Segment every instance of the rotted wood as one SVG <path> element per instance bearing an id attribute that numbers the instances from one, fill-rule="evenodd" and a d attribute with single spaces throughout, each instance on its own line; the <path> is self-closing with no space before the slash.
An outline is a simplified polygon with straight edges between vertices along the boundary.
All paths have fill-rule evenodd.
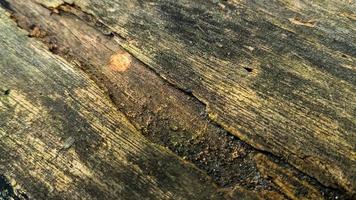
<path id="1" fill-rule="evenodd" d="M 217 192 L 217 188 L 208 176 L 189 163 L 185 162 L 168 150 L 147 141 L 126 118 L 122 113 L 117 110 L 89 77 L 61 58 L 48 51 L 46 46 L 27 36 L 27 32 L 20 30 L 10 18 L 9 14 L 0 7 L 0 70 L 1 74 L 0 79 L 1 92 L 0 101 L 0 188 L 6 189 L 13 199 L 173 199 L 219 199 L 221 195 Z M 2 189 L 0 197 L 4 195 Z"/>
<path id="2" fill-rule="evenodd" d="M 88 0 L 56 1 L 36 0 L 41 4 L 54 9 L 65 3 L 72 3 L 99 20 L 117 36 L 116 40 L 128 51 L 172 84 L 193 95 L 206 105 L 210 118 L 232 133 L 256 148 L 266 151 L 283 158 L 294 166 L 328 186 L 342 188 L 353 194 L 356 188 L 355 119 L 355 51 L 355 3 L 351 1 L 301 1 L 278 0 L 266 2 L 262 0 L 252 1 L 235 0 L 225 1 L 191 1 L 185 0 L 173 1 L 142 1 L 120 0 L 104 1 Z"/>

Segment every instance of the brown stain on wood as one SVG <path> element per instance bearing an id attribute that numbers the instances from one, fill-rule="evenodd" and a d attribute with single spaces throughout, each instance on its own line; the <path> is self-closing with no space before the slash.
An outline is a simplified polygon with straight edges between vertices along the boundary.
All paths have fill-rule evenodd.
<path id="1" fill-rule="evenodd" d="M 35 26 L 29 34 L 30 37 L 41 38 L 45 37 L 46 36 L 46 32 L 40 29 L 40 27 L 36 26 Z"/>
<path id="2" fill-rule="evenodd" d="M 132 58 L 130 54 L 126 52 L 119 52 L 111 56 L 110 60 L 108 66 L 109 64 L 109 69 L 114 72 L 124 72 L 130 67 L 132 62 Z"/>

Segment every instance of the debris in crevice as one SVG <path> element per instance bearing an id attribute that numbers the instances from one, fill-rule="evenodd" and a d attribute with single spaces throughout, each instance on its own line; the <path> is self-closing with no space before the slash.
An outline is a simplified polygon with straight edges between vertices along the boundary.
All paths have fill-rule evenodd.
<path id="1" fill-rule="evenodd" d="M 41 28 L 37 26 L 32 26 L 34 27 L 30 29 L 32 29 L 30 33 L 29 34 L 30 37 L 41 38 L 42 38 L 46 36 L 46 32 L 42 30 L 41 29 Z"/>
<path id="2" fill-rule="evenodd" d="M 250 169 L 243 169 L 246 170 L 251 170 L 251 174 L 246 174 L 246 176 L 250 176 L 258 171 L 249 163 L 249 156 L 250 151 L 260 152 L 266 155 L 273 156 L 272 154 L 251 147 L 230 133 L 226 132 L 223 127 L 220 126 L 209 120 L 209 125 L 210 123 L 222 132 L 218 134 L 205 135 L 200 138 L 196 138 L 189 141 L 192 145 L 184 146 L 178 143 L 175 143 L 165 138 L 164 140 L 155 142 L 167 147 L 180 156 L 185 158 L 193 163 L 203 170 L 208 172 L 220 186 L 227 187 L 239 184 L 239 180 L 243 184 L 247 184 L 242 181 L 243 177 L 243 172 L 237 173 L 233 176 L 234 169 L 236 170 L 238 165 L 244 165 Z M 73 14 L 89 25 L 94 27 L 104 35 L 110 38 L 118 35 L 97 20 L 92 16 L 81 11 L 80 8 L 70 4 L 64 4 L 57 8 L 53 14 L 58 14 L 61 12 L 67 12 Z M 187 90 L 183 89 L 163 78 L 161 74 L 147 66 L 145 67 L 158 76 L 169 86 L 181 92 L 198 104 L 206 108 L 206 104 L 194 96 L 191 89 Z M 76 58 L 69 55 L 60 55 L 62 54 L 66 54 L 57 42 L 48 42 L 44 41 L 49 47 L 51 51 L 64 57 L 75 60 Z M 175 132 L 180 132 L 180 127 L 174 125 L 169 128 Z M 242 145 L 246 146 L 247 152 L 240 151 L 237 145 Z M 149 135 L 148 131 L 145 135 L 152 140 L 158 135 Z M 115 100 L 115 95 L 111 95 L 112 101 L 117 105 L 118 99 Z M 253 68 L 243 68 L 248 72 L 252 72 Z M 55 36 L 53 36 L 51 40 L 49 41 L 55 41 Z M 262 179 L 256 177 L 257 183 Z M 32 34 L 35 36 L 41 36 L 41 34 Z M 253 183 L 249 187 L 254 188 Z M 103 83 L 99 83 L 98 85 L 103 85 Z M 147 124 L 145 128 L 149 129 Z M 81 63 L 81 65 L 85 65 L 85 63 Z M 276 159 L 281 160 L 281 158 L 277 158 Z M 42 37 L 37 38 L 44 39 Z M 160 138 L 156 138 L 158 141 Z M 95 79 L 100 79 L 100 77 Z M 42 36 L 46 37 L 47 35 Z M 299 171 L 293 168 L 292 169 Z"/>

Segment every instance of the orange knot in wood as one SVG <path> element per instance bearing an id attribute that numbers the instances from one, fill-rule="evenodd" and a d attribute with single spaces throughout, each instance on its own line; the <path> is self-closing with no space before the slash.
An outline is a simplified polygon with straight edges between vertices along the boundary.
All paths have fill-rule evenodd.
<path id="1" fill-rule="evenodd" d="M 130 54 L 126 52 L 120 52 L 111 56 L 109 63 L 110 64 L 108 64 L 111 71 L 119 72 L 123 72 L 125 71 L 131 66 L 132 58 Z"/>

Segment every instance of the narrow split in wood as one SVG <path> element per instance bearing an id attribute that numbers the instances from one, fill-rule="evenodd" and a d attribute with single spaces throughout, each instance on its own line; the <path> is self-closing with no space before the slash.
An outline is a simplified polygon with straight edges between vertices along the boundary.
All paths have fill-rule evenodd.
<path id="1" fill-rule="evenodd" d="M 165 63 L 162 70 L 156 63 L 151 61 L 151 56 L 145 45 L 137 47 L 135 43 L 141 41 L 135 37 L 136 32 L 131 36 L 118 31 L 117 27 L 111 27 L 114 32 L 120 33 L 122 37 L 115 40 L 150 67 L 153 71 L 149 69 L 123 50 L 113 42 L 110 28 L 98 26 L 96 16 L 88 15 L 78 10 L 79 6 L 72 6 L 64 5 L 65 9 L 56 8 L 60 16 L 52 14 L 46 18 L 40 17 L 47 12 L 44 8 L 34 8 L 35 4 L 10 1 L 16 11 L 19 26 L 29 30 L 29 24 L 39 24 L 51 35 L 38 38 L 48 45 L 48 49 L 55 45 L 55 52 L 80 67 L 106 91 L 117 106 L 143 134 L 152 141 L 167 147 L 180 156 L 188 160 L 207 172 L 219 186 L 233 188 L 228 191 L 230 197 L 237 197 L 236 194 L 244 193 L 254 197 L 252 193 L 262 198 L 278 199 L 289 198 L 346 198 L 347 194 L 333 190 L 324 186 L 280 160 L 272 165 L 270 161 L 272 157 L 267 153 L 267 158 L 253 155 L 261 153 L 233 136 L 231 140 L 229 135 L 224 128 L 235 133 L 236 129 L 230 126 L 230 119 L 226 119 L 228 124 L 216 119 L 222 116 L 215 113 L 210 113 L 213 119 L 223 124 L 223 128 L 210 121 L 204 111 L 204 106 L 193 97 L 181 92 L 180 88 L 193 88 L 194 94 L 201 100 L 207 103 L 206 99 L 195 92 L 201 89 L 191 85 L 188 79 L 184 84 L 170 73 L 165 67 L 173 68 L 182 74 L 186 73 L 190 76 L 196 73 L 180 67 L 192 65 L 189 63 L 182 63 L 182 60 L 176 60 L 176 55 L 168 55 L 164 52 L 163 60 L 170 61 Z M 252 67 L 240 67 L 247 72 L 253 74 L 257 71 L 262 74 L 269 70 L 273 73 L 277 73 L 271 68 L 262 70 L 258 58 Z M 258 54 L 261 49 L 270 50 L 268 46 L 247 44 L 243 45 L 249 53 L 254 52 Z M 298 167 L 302 165 L 301 169 L 314 177 L 315 168 L 303 169 L 304 165 L 285 158 L 285 160 Z M 226 44 L 217 43 L 217 47 L 229 50 L 226 55 L 231 55 L 234 49 L 230 49 Z M 314 161 L 312 157 L 300 155 L 302 159 L 312 166 Z M 212 94 L 210 101 L 224 104 L 223 100 Z M 215 90 L 225 93 L 234 92 L 222 87 Z M 73 28 L 86 23 L 94 27 L 84 26 L 77 30 Z M 278 77 L 282 79 L 292 75 L 287 73 Z M 198 25 L 200 31 L 204 32 L 206 26 Z M 84 21 L 79 21 L 76 17 L 61 10 L 74 14 Z M 231 64 L 224 59 L 218 61 L 227 64 Z M 323 179 L 323 183 L 329 184 L 330 180 Z M 255 142 L 251 143 L 264 150 L 263 145 L 259 147 Z M 283 38 L 287 38 L 291 35 L 284 34 Z M 351 56 L 345 51 L 342 55 Z M 96 30 L 104 31 L 104 35 Z M 103 70 L 102 66 L 106 66 L 107 70 Z M 296 20 L 308 23 L 310 21 Z M 27 6 L 32 9 L 23 9 Z M 240 63 L 249 63 L 247 60 Z M 196 59 L 199 63 L 204 61 Z M 196 45 L 202 45 L 196 41 Z M 245 140 L 249 140 L 240 135 Z"/>

